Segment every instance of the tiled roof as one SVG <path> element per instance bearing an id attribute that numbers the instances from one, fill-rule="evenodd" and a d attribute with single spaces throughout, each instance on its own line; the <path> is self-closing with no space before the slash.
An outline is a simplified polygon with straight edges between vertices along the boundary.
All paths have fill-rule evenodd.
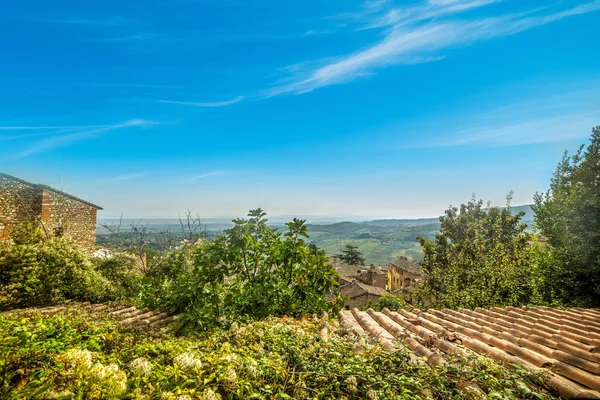
<path id="1" fill-rule="evenodd" d="M 356 275 L 358 270 L 367 268 L 368 267 L 364 267 L 355 265 L 351 265 L 339 262 L 340 261 L 334 260 L 332 264 L 338 273 L 339 273 L 343 276 Z"/>
<path id="2" fill-rule="evenodd" d="M 387 293 L 384 289 L 377 287 L 365 284 L 359 281 L 354 281 L 338 287 L 337 291 L 351 299 L 364 295 L 369 294 L 377 296 L 381 296 Z"/>
<path id="3" fill-rule="evenodd" d="M 575 308 L 559 309 L 546 307 L 494 308 L 488 309 L 434 310 L 422 311 L 415 309 L 410 312 L 405 310 L 376 312 L 371 309 L 364 313 L 356 309 L 340 312 L 342 325 L 358 334 L 367 333 L 376 338 L 388 349 L 394 349 L 393 343 L 396 339 L 403 340 L 418 357 L 424 357 L 432 367 L 445 364 L 444 353 L 461 353 L 467 349 L 501 362 L 517 364 L 531 371 L 547 373 L 547 386 L 556 391 L 564 398 L 600 399 L 600 310 Z"/>
<path id="4" fill-rule="evenodd" d="M 49 190 L 66 197 L 82 203 L 87 205 L 98 210 L 103 210 L 102 207 L 67 193 L 60 190 L 55 189 L 49 186 L 41 184 L 34 184 L 13 176 L 4 173 L 0 173 L 0 178 L 4 178 L 10 180 L 16 181 L 30 186 L 35 188 L 39 188 Z"/>
<path id="5" fill-rule="evenodd" d="M 402 269 L 414 274 L 419 275 L 423 273 L 423 271 L 421 267 L 418 263 L 411 259 L 409 259 L 405 257 L 402 257 L 391 263 L 391 265 L 394 265 L 401 269 Z"/>
<path id="6" fill-rule="evenodd" d="M 351 276 L 340 276 L 339 279 L 341 284 L 346 284 L 352 282 L 355 278 Z"/>
<path id="7" fill-rule="evenodd" d="M 381 296 L 387 293 L 385 289 L 370 285 L 364 283 L 359 281 L 355 281 L 354 283 L 364 290 L 366 292 L 369 294 L 375 295 L 377 296 Z"/>
<path id="8" fill-rule="evenodd" d="M 171 315 L 165 312 L 154 311 L 147 309 L 139 309 L 118 303 L 96 304 L 92 304 L 89 302 L 68 302 L 62 305 L 43 307 L 37 307 L 11 310 L 0 313 L 0 315 L 8 315 L 13 314 L 22 315 L 26 315 L 30 313 L 39 313 L 47 315 L 65 312 L 66 313 L 75 310 L 83 311 L 88 313 L 92 316 L 101 315 L 107 315 L 119 320 L 122 326 L 151 328 L 160 327 L 174 327 L 179 319 L 179 315 Z"/>

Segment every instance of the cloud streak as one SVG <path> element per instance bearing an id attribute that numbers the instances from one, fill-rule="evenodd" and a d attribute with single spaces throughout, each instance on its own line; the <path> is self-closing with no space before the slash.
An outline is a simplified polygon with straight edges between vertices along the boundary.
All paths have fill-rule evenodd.
<path id="1" fill-rule="evenodd" d="M 210 177 L 221 176 L 229 174 L 229 172 L 227 171 L 220 170 L 217 170 L 191 177 L 186 181 L 191 182 L 193 182 L 206 178 Z"/>
<path id="2" fill-rule="evenodd" d="M 410 145 L 403 144 L 400 148 L 435 148 L 467 146 L 474 147 L 500 147 L 569 141 L 588 137 L 591 127 L 597 125 L 600 117 L 600 86 L 593 88 L 546 96 L 542 98 L 515 102 L 493 109 L 458 118 L 442 119 L 438 121 L 441 125 L 427 127 L 427 122 L 419 123 L 417 129 L 422 132 L 426 131 L 447 132 L 437 139 Z M 447 126 L 460 126 L 466 128 L 453 132 L 447 131 Z M 431 138 L 433 134 L 420 134 L 421 138 Z M 589 82 L 597 85 L 597 82 Z"/>
<path id="3" fill-rule="evenodd" d="M 560 142 L 589 137 L 590 129 L 598 121 L 597 114 L 583 112 L 556 116 L 550 116 L 514 123 L 501 123 L 469 129 L 458 133 L 444 141 L 429 144 L 421 147 L 440 147 L 473 146 L 500 147 L 543 143 Z"/>
<path id="4" fill-rule="evenodd" d="M 88 126 L 66 127 L 62 132 L 66 133 L 50 137 L 39 141 L 16 155 L 15 159 L 21 159 L 39 153 L 51 150 L 55 148 L 67 146 L 72 143 L 84 140 L 93 139 L 99 137 L 108 132 L 130 128 L 137 127 L 145 128 L 162 124 L 161 122 L 137 119 L 134 119 L 120 123 L 111 125 L 96 125 Z M 53 134 L 48 132 L 48 135 Z M 36 127 L 39 129 L 42 127 Z"/>
<path id="5" fill-rule="evenodd" d="M 569 17 L 593 12 L 600 9 L 600 0 L 597 0 L 551 13 L 541 13 L 547 9 L 528 10 L 524 12 L 485 18 L 467 19 L 448 18 L 498 1 L 496 0 L 431 0 L 420 6 L 409 8 L 388 8 L 388 2 L 381 1 L 373 3 L 361 14 L 345 17 L 360 21 L 362 25 L 360 29 L 383 29 L 384 38 L 362 50 L 324 63 L 315 68 L 302 71 L 291 78 L 291 82 L 277 86 L 267 91 L 267 97 L 285 94 L 302 94 L 327 86 L 346 83 L 355 79 L 373 74 L 376 70 L 396 65 L 430 62 L 442 58 L 441 51 L 467 46 L 477 42 L 499 37 L 512 35 Z"/>
<path id="6" fill-rule="evenodd" d="M 239 96 L 230 100 L 218 102 L 191 102 L 168 100 L 156 100 L 157 102 L 162 103 L 172 104 L 183 105 L 198 107 L 212 108 L 229 106 L 241 102 L 246 98 L 243 96 Z"/>
<path id="7" fill-rule="evenodd" d="M 117 176 L 106 178 L 101 180 L 100 182 L 107 183 L 113 183 L 127 181 L 131 181 L 144 176 L 148 175 L 148 172 L 140 172 L 138 173 L 134 173 Z"/>

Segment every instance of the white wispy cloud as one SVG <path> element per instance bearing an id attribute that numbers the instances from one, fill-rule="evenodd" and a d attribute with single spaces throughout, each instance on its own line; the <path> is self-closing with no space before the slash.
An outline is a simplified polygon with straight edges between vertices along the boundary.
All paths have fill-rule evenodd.
<path id="1" fill-rule="evenodd" d="M 97 138 L 108 132 L 135 127 L 141 127 L 146 128 L 164 123 L 148 120 L 134 119 L 120 123 L 111 125 L 96 125 L 72 127 L 65 127 L 66 133 L 52 136 L 48 138 L 38 141 L 16 155 L 15 158 L 20 159 L 35 154 L 51 150 L 52 149 L 66 146 L 74 142 Z M 41 127 L 34 127 L 39 129 Z"/>
<path id="2" fill-rule="evenodd" d="M 221 176 L 230 174 L 230 172 L 229 171 L 221 170 L 217 170 L 201 174 L 191 177 L 187 179 L 188 182 L 192 182 L 200 180 L 206 178 L 210 177 Z"/>
<path id="3" fill-rule="evenodd" d="M 462 14 L 468 11 L 494 3 L 499 0 L 431 0 L 410 8 L 396 8 L 383 1 L 371 2 L 362 13 L 345 17 L 361 22 L 360 29 L 382 29 L 384 37 L 362 50 L 324 63 L 316 67 L 296 73 L 290 82 L 278 85 L 266 92 L 266 97 L 289 93 L 296 94 L 309 92 L 322 87 L 349 82 L 355 79 L 373 74 L 376 70 L 395 65 L 430 62 L 440 59 L 444 50 L 470 45 L 476 42 L 515 34 L 569 17 L 589 13 L 600 9 L 600 0 L 597 0 L 569 8 L 548 12 L 546 8 L 539 8 L 519 13 L 483 18 L 465 18 Z"/>
<path id="4" fill-rule="evenodd" d="M 231 100 L 216 102 L 187 102 L 183 101 L 165 100 L 156 100 L 157 102 L 164 103 L 172 104 L 185 105 L 199 107 L 223 107 L 235 104 L 240 102 L 244 100 L 245 96 L 239 96 Z"/>
<path id="5" fill-rule="evenodd" d="M 471 128 L 457 133 L 445 140 L 426 144 L 420 147 L 439 147 L 472 146 L 498 147 L 542 143 L 560 142 L 588 137 L 591 129 L 598 121 L 598 114 L 589 112 L 583 112 L 556 116 L 547 116 L 536 119 L 521 121 L 514 123 L 505 122 L 476 128 Z"/>
<path id="6" fill-rule="evenodd" d="M 420 137 L 427 140 L 413 144 L 402 144 L 400 148 L 420 148 L 465 146 L 484 147 L 498 147 L 569 141 L 588 137 L 592 127 L 600 124 L 600 85 L 586 89 L 547 95 L 542 98 L 515 101 L 502 106 L 459 117 L 439 118 L 440 126 L 430 126 L 425 122 L 417 124 L 418 130 L 422 132 Z M 464 127 L 454 131 L 448 129 L 448 125 Z M 428 130 L 435 131 L 436 135 L 422 134 Z M 600 83 L 592 81 L 590 85 L 596 85 Z"/>

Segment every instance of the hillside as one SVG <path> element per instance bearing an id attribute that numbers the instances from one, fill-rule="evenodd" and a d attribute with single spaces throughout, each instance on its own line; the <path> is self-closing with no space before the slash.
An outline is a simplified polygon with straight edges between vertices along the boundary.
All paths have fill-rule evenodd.
<path id="1" fill-rule="evenodd" d="M 390 219 L 361 222 L 342 222 L 330 224 L 309 224 L 308 229 L 311 236 L 310 242 L 327 251 L 327 255 L 331 257 L 340 252 L 345 245 L 356 245 L 364 255 L 367 263 L 378 265 L 392 262 L 401 256 L 407 256 L 417 260 L 421 258 L 421 249 L 417 237 L 421 236 L 430 240 L 435 239 L 435 235 L 439 230 L 440 224 L 438 218 L 427 218 L 423 219 Z M 523 221 L 531 227 L 533 222 L 533 212 L 531 205 L 513 207 L 513 213 L 526 212 Z"/>
<path id="2" fill-rule="evenodd" d="M 330 257 L 339 253 L 344 246 L 349 244 L 357 246 L 364 255 L 367 263 L 378 265 L 390 263 L 403 255 L 417 260 L 421 258 L 421 250 L 417 237 L 422 236 L 432 241 L 439 230 L 439 218 L 407 219 L 385 219 L 360 222 L 342 221 L 331 223 L 324 219 L 312 218 L 307 215 L 307 225 L 310 236 L 309 242 L 325 250 Z M 160 250 L 161 237 L 168 233 L 177 237 L 181 234 L 181 226 L 178 219 L 145 219 L 138 220 L 129 219 L 121 221 L 122 231 L 129 231 L 132 224 L 146 227 L 147 233 L 148 247 Z M 211 238 L 234 225 L 229 218 L 209 218 L 202 220 L 206 234 Z M 115 226 L 119 224 L 119 220 L 111 219 L 99 221 L 97 233 L 97 245 L 110 247 L 112 244 L 109 231 L 105 226 Z M 533 222 L 533 212 L 530 205 L 514 206 L 513 213 L 526 212 L 523 221 L 531 227 Z M 269 219 L 269 225 L 280 230 L 286 230 L 282 217 Z"/>
<path id="3" fill-rule="evenodd" d="M 330 257 L 340 252 L 343 247 L 348 244 L 357 246 L 364 255 L 367 263 L 376 265 L 389 263 L 401 256 L 407 256 L 418 260 L 421 254 L 417 237 L 422 236 L 432 240 L 439 229 L 439 221 L 435 219 L 423 219 L 421 220 L 383 220 L 358 223 L 350 222 L 345 222 L 327 225 L 308 225 L 308 231 L 311 236 L 310 242 L 325 250 Z"/>

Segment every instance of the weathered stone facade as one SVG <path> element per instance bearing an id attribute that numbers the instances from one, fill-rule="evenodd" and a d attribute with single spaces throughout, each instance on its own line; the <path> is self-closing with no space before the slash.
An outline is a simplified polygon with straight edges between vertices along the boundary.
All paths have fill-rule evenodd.
<path id="1" fill-rule="evenodd" d="M 45 185 L 33 184 L 0 172 L 0 238 L 10 238 L 10 233 L 14 225 L 32 219 L 42 222 L 46 231 L 50 236 L 63 236 L 72 240 L 88 250 L 92 250 L 95 246 L 96 232 L 96 221 L 97 211 L 103 208 Z"/>

